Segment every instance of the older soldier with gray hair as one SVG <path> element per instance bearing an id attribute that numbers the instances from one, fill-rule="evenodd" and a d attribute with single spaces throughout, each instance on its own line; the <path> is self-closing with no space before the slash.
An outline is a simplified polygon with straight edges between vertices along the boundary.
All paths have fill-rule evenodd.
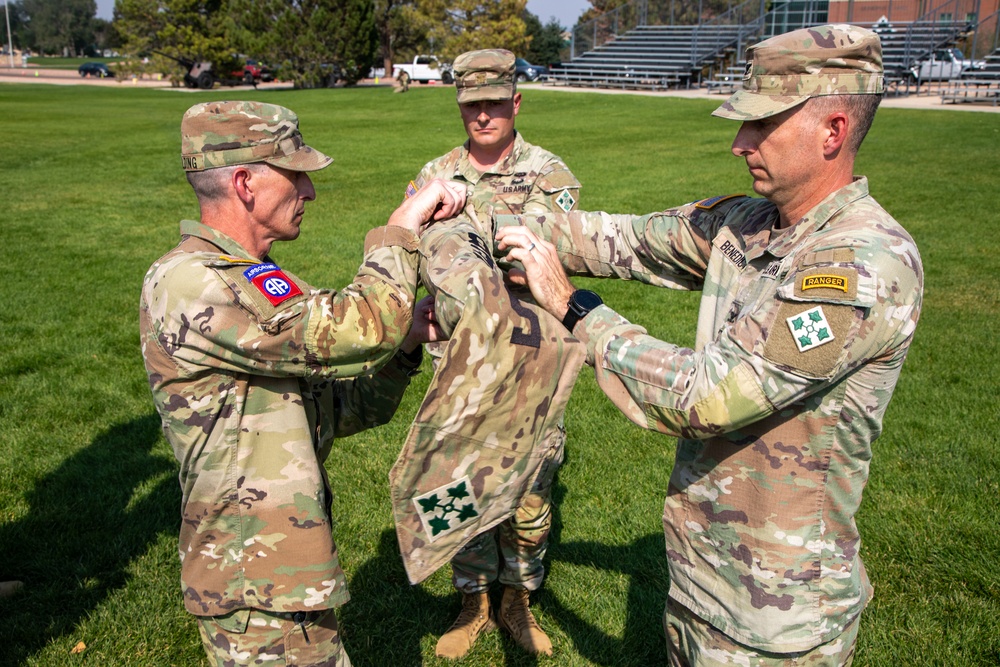
<path id="1" fill-rule="evenodd" d="M 860 615 L 873 591 L 859 555 L 860 538 L 855 521 L 876 439 L 914 333 L 922 298 L 922 262 L 912 238 L 868 193 L 868 180 L 853 173 L 856 152 L 871 124 L 883 92 L 881 45 L 875 33 L 849 25 L 825 25 L 776 36 L 749 48 L 743 86 L 713 114 L 742 122 L 731 151 L 746 161 L 758 198 L 719 196 L 641 217 L 600 213 L 497 217 L 499 247 L 523 264 L 525 272 L 512 277 L 529 283 L 536 300 L 584 342 L 602 390 L 638 425 L 680 437 L 663 517 L 671 585 L 664 620 L 671 665 L 846 665 L 853 660 Z M 596 294 L 573 289 L 560 264 L 569 272 L 638 280 L 663 287 L 703 290 L 695 350 L 656 340 L 603 304 Z"/>
<path id="2" fill-rule="evenodd" d="M 570 212 L 578 207 L 580 183 L 560 158 L 540 147 L 529 143 L 515 130 L 515 120 L 521 108 L 521 93 L 516 90 L 514 53 L 501 48 L 463 52 L 453 63 L 457 102 L 468 141 L 425 165 L 407 191 L 408 195 L 420 190 L 430 179 L 441 178 L 468 184 L 470 200 L 479 211 L 490 207 L 501 213 L 544 213 L 550 211 Z M 436 656 L 456 659 L 465 655 L 482 633 L 491 631 L 497 622 L 529 653 L 551 654 L 552 645 L 529 608 L 529 592 L 540 589 L 545 575 L 544 560 L 552 521 L 551 488 L 564 456 L 563 442 L 552 448 L 534 485 L 513 516 L 496 528 L 476 536 L 452 560 L 453 584 L 462 594 L 462 610 L 450 629 L 438 640 Z M 504 586 L 498 614 L 493 613 L 488 590 L 497 579 Z M 437 344 L 429 346 L 433 356 L 441 356 Z"/>
<path id="3" fill-rule="evenodd" d="M 182 221 L 180 244 L 151 265 L 141 290 L 140 321 L 142 349 L 155 404 L 166 436 L 181 466 L 182 518 L 179 546 L 185 607 L 197 617 L 204 647 L 212 665 L 349 665 L 332 609 L 350 599 L 331 531 L 331 492 L 323 464 L 337 438 L 389 421 L 422 357 L 420 345 L 438 336 L 423 303 L 414 317 L 420 226 L 429 220 L 454 216 L 464 207 L 464 189 L 435 181 L 395 211 L 386 226 L 371 230 L 366 238 L 364 260 L 352 284 L 340 292 L 314 288 L 276 264 L 269 254 L 273 243 L 297 238 L 307 202 L 316 197 L 309 173 L 327 167 L 333 160 L 303 142 L 295 113 L 276 105 L 240 101 L 197 104 L 186 111 L 181 124 L 182 163 L 200 204 L 200 222 Z"/>

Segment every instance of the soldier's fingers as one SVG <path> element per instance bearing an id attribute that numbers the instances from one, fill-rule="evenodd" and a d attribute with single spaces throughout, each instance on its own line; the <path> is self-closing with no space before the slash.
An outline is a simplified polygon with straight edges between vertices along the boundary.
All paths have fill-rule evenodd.
<path id="1" fill-rule="evenodd" d="M 527 284 L 527 276 L 524 270 L 517 268 L 512 268 L 508 271 L 507 276 L 512 283 L 523 286 Z"/>

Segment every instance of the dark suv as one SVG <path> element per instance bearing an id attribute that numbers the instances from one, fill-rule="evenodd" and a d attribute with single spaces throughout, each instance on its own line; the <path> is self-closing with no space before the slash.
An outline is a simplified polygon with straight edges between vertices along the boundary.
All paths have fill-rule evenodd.
<path id="1" fill-rule="evenodd" d="M 515 75 L 516 81 L 521 82 L 543 80 L 547 78 L 549 73 L 548 69 L 544 66 L 534 65 L 522 58 L 516 58 L 515 63 Z"/>
<path id="2" fill-rule="evenodd" d="M 113 77 L 114 76 L 106 64 L 98 62 L 90 62 L 79 65 L 78 69 L 78 73 L 83 77 L 91 76 L 101 78 Z"/>

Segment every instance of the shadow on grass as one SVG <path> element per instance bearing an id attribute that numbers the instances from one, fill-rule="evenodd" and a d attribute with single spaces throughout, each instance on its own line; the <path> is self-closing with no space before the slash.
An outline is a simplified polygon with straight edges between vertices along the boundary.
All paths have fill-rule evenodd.
<path id="1" fill-rule="evenodd" d="M 165 532 L 176 534 L 179 528 L 180 491 L 174 474 L 144 489 L 143 484 L 175 469 L 171 460 L 150 453 L 160 434 L 160 420 L 154 413 L 116 426 L 96 437 L 90 445 L 65 460 L 55 471 L 40 480 L 27 497 L 31 510 L 19 521 L 0 526 L 0 567 L 5 575 L 25 581 L 25 591 L 14 597 L 0 601 L 0 614 L 7 639 L 0 643 L 0 665 L 21 664 L 52 640 L 69 632 L 116 590 L 122 588 L 128 580 L 127 567 Z"/>
<path id="2" fill-rule="evenodd" d="M 639 538 L 627 545 L 612 545 L 589 541 L 561 542 L 562 524 L 560 508 L 567 489 L 557 478 L 553 491 L 553 524 L 547 560 L 588 567 L 598 570 L 626 575 L 629 579 L 624 630 L 620 638 L 611 635 L 604 629 L 598 628 L 565 605 L 550 588 L 544 587 L 538 597 L 548 616 L 553 617 L 570 640 L 579 654 L 595 665 L 649 667 L 667 664 L 666 643 L 662 627 L 662 616 L 669 586 L 669 580 L 663 533 L 659 531 Z"/>

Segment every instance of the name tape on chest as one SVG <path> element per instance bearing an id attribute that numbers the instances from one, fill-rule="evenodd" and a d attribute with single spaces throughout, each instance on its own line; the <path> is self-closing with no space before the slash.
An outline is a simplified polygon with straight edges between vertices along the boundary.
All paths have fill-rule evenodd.
<path id="1" fill-rule="evenodd" d="M 261 293 L 273 306 L 277 306 L 291 298 L 302 294 L 301 289 L 274 263 L 265 263 L 256 265 L 243 271 L 244 277 L 261 292 Z"/>
<path id="2" fill-rule="evenodd" d="M 735 264 L 738 268 L 743 269 L 746 267 L 747 262 L 744 254 L 742 250 L 729 240 L 725 240 L 719 247 L 719 249 L 726 258 Z"/>

